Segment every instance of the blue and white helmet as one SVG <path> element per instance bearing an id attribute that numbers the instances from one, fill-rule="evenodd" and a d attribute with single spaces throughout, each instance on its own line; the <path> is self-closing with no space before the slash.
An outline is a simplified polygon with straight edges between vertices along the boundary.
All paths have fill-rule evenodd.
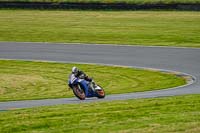
<path id="1" fill-rule="evenodd" d="M 73 66 L 75 67 L 72 67 L 72 73 L 77 73 L 79 71 L 77 67 Z"/>

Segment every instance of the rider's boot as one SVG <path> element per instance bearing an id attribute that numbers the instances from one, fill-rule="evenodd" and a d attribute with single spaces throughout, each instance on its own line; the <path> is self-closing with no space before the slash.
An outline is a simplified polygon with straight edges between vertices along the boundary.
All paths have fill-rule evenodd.
<path id="1" fill-rule="evenodd" d="M 96 92 L 95 91 L 96 86 L 94 82 L 91 81 L 89 85 L 89 87 L 92 91 Z"/>

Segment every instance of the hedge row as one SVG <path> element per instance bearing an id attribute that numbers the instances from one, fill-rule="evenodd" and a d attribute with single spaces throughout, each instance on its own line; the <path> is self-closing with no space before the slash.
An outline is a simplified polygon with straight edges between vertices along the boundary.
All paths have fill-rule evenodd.
<path id="1" fill-rule="evenodd" d="M 0 8 L 5 8 L 24 9 L 69 9 L 88 10 L 183 10 L 200 11 L 200 3 L 195 4 L 193 3 L 182 4 L 178 3 L 162 4 L 164 3 L 148 4 L 138 4 L 120 3 L 90 3 L 64 2 L 22 2 L 13 2 L 1 1 L 0 4 Z"/>

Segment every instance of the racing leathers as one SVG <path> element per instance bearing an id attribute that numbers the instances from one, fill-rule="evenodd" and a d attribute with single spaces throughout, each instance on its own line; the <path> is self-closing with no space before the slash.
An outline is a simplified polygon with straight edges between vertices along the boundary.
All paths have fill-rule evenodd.
<path id="1" fill-rule="evenodd" d="M 89 78 L 83 71 L 79 71 L 76 73 L 71 73 L 69 76 L 69 80 L 70 80 L 74 78 L 80 78 L 84 79 L 89 82 L 92 82 L 92 78 Z M 68 83 L 70 84 L 68 84 L 71 89 L 72 89 L 73 85 L 72 87 L 72 84 Z"/>

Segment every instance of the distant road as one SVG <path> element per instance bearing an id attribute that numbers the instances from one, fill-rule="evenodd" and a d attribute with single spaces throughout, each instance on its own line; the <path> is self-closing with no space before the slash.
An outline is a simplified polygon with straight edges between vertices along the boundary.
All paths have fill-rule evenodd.
<path id="1" fill-rule="evenodd" d="M 145 92 L 122 94 L 105 96 L 107 97 L 103 100 L 99 101 L 120 100 L 140 98 L 147 98 L 167 96 L 181 95 L 188 94 L 195 94 L 200 93 L 200 49 L 190 48 L 178 48 L 156 47 L 125 46 L 106 45 L 68 44 L 38 43 L 12 43 L 0 42 L 0 58 L 5 59 L 12 59 L 35 60 L 40 60 L 62 62 L 75 62 L 105 64 L 121 65 L 126 66 L 140 67 L 144 67 L 169 70 L 181 72 L 189 74 L 195 77 L 196 81 L 192 84 L 188 86 L 171 89 L 162 90 Z M 90 102 L 99 100 L 95 98 L 91 100 L 89 99 L 81 101 L 76 98 L 63 98 L 61 99 L 56 99 L 34 100 L 25 101 L 5 102 L 0 102 L 0 110 L 7 110 L 17 108 L 26 108 L 30 107 L 51 105 L 60 104 L 78 103 L 83 102 Z"/>

